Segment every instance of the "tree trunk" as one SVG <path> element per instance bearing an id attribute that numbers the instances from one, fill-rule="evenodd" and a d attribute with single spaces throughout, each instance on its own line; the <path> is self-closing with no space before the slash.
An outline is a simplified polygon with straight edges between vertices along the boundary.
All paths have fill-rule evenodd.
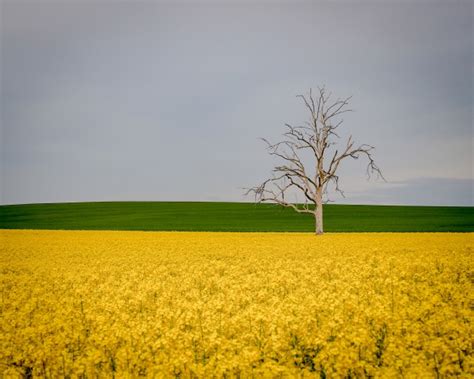
<path id="1" fill-rule="evenodd" d="M 318 190 L 316 196 L 316 211 L 315 216 L 316 226 L 316 234 L 319 235 L 323 234 L 323 208 L 322 195 L 322 191 Z"/>

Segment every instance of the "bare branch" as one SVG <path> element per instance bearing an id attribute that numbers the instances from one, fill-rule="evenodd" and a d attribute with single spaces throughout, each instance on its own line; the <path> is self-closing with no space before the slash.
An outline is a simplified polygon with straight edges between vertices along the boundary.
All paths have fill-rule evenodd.
<path id="1" fill-rule="evenodd" d="M 246 195 L 253 194 L 256 202 L 272 202 L 282 206 L 291 208 L 300 213 L 314 214 L 316 221 L 316 234 L 322 233 L 322 212 L 323 196 L 329 203 L 329 187 L 344 197 L 344 193 L 340 187 L 340 179 L 336 172 L 343 160 L 350 158 L 355 160 L 362 157 L 368 160 L 366 171 L 368 176 L 376 175 L 385 180 L 380 169 L 375 163 L 373 155 L 374 147 L 367 144 L 363 144 L 356 146 L 351 135 L 343 146 L 330 153 L 330 147 L 336 144 L 339 135 L 336 131 L 343 123 L 341 115 L 352 110 L 348 108 L 351 97 L 335 100 L 331 100 L 332 93 L 327 93 L 324 86 L 318 88 L 317 97 L 313 96 L 313 92 L 311 88 L 308 95 L 296 95 L 302 100 L 305 107 L 310 113 L 309 120 L 305 121 L 303 125 L 296 126 L 285 124 L 286 130 L 283 134 L 284 139 L 276 143 L 271 143 L 262 137 L 270 154 L 283 162 L 274 167 L 273 176 L 258 186 L 248 189 Z M 288 201 L 288 193 L 293 190 L 304 196 L 304 204 Z M 304 151 L 308 152 L 312 159 L 312 163 L 304 162 L 300 156 Z"/>
<path id="2" fill-rule="evenodd" d="M 314 211 L 303 205 L 303 208 L 298 207 L 298 204 L 287 202 L 285 199 L 285 194 L 288 188 L 294 184 L 292 183 L 284 185 L 277 182 L 281 177 L 279 178 L 273 178 L 265 181 L 260 185 L 256 187 L 248 189 L 245 194 L 248 195 L 253 193 L 255 196 L 255 202 L 261 203 L 264 202 L 273 202 L 285 207 L 289 207 L 292 208 L 299 213 L 307 213 L 314 214 Z M 267 189 L 266 187 L 269 183 L 273 183 L 278 191 L 276 191 L 273 189 Z"/>

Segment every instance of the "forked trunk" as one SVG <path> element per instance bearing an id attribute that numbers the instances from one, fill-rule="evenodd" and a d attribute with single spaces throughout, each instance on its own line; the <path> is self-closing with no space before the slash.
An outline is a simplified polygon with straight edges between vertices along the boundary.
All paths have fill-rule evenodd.
<path id="1" fill-rule="evenodd" d="M 316 225 L 315 226 L 316 230 L 316 234 L 319 235 L 323 234 L 323 211 L 322 192 L 318 190 L 316 197 L 316 206 L 315 221 Z"/>

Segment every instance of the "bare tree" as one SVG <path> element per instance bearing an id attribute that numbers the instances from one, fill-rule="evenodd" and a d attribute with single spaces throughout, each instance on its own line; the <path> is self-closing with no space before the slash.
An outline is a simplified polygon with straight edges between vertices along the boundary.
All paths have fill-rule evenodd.
<path id="1" fill-rule="evenodd" d="M 318 89 L 318 95 L 314 97 L 311 89 L 308 95 L 298 95 L 302 100 L 310 115 L 309 121 L 299 127 L 286 124 L 287 130 L 282 141 L 274 144 L 262 139 L 266 143 L 270 155 L 275 156 L 283 162 L 274 168 L 272 177 L 266 180 L 261 184 L 247 190 L 246 194 L 255 194 L 255 202 L 273 202 L 285 207 L 289 207 L 300 213 L 306 213 L 314 216 L 316 234 L 323 234 L 323 204 L 327 202 L 328 187 L 332 183 L 334 190 L 345 196 L 339 185 L 339 178 L 337 171 L 343 161 L 348 158 L 357 159 L 362 156 L 368 160 L 367 169 L 368 178 L 373 174 L 383 179 L 381 171 L 374 161 L 372 154 L 374 147 L 366 144 L 356 145 L 350 135 L 343 147 L 338 149 L 334 141 L 340 138 L 337 132 L 343 122 L 341 115 L 352 110 L 347 108 L 350 98 L 331 100 L 331 96 L 323 87 Z M 304 195 L 305 203 L 290 202 L 287 197 L 293 189 Z M 309 153 L 310 164 L 301 157 L 304 153 Z"/>

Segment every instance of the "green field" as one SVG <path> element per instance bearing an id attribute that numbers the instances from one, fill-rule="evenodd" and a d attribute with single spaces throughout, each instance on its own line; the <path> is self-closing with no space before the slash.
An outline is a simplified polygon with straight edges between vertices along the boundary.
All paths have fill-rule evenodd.
<path id="1" fill-rule="evenodd" d="M 270 204 L 199 202 L 95 202 L 91 203 L 69 203 L 47 204 L 11 205 L 0 206 L 0 229 L 130 230 L 202 231 L 241 231 L 246 232 L 261 231 L 312 232 L 314 228 L 312 217 Z M 474 232 L 474 207 L 380 206 L 349 205 L 337 205 L 331 204 L 324 207 L 325 232 Z"/>

